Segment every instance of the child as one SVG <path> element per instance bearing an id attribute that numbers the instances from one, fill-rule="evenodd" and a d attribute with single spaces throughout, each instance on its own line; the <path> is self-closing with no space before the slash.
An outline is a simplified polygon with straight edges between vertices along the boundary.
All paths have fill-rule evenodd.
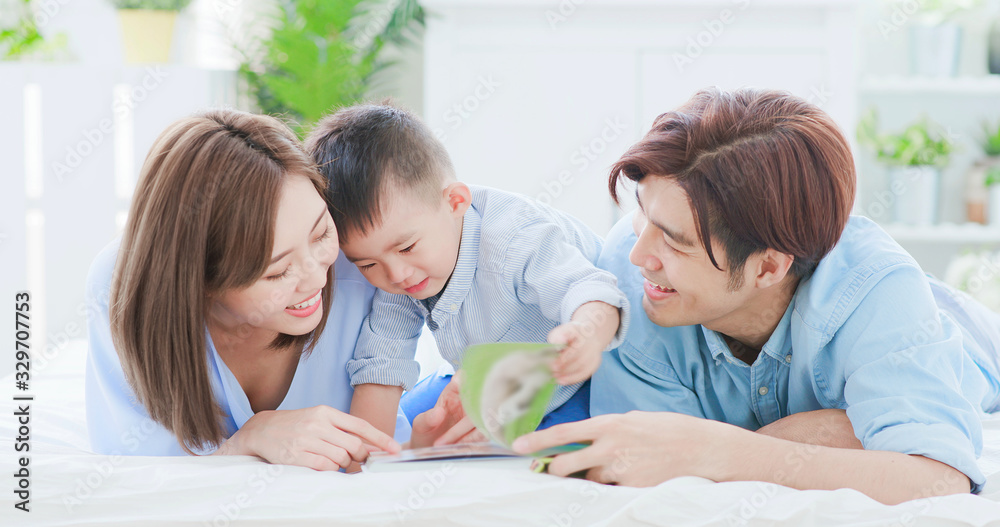
<path id="1" fill-rule="evenodd" d="M 559 386 L 548 410 L 562 405 L 599 366 L 602 352 L 617 346 L 624 336 L 629 307 L 612 274 L 594 267 L 603 241 L 575 218 L 511 193 L 457 182 L 447 151 L 422 121 L 404 110 L 388 105 L 363 105 L 346 108 L 322 120 L 307 140 L 307 148 L 330 183 L 327 200 L 339 233 L 342 251 L 378 289 L 348 369 L 353 387 L 352 413 L 391 433 L 401 393 L 414 387 L 420 369 L 413 357 L 424 323 L 432 330 L 441 354 L 457 370 L 461 365 L 462 353 L 468 345 L 490 342 L 543 341 L 567 345 L 551 367 Z"/>

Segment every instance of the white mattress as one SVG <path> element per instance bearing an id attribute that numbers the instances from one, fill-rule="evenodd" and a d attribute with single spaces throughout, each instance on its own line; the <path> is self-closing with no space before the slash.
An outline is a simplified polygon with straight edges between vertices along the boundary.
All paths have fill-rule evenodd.
<path id="1" fill-rule="evenodd" d="M 678 478 L 649 489 L 604 486 L 590 482 L 516 471 L 484 469 L 458 465 L 449 470 L 350 475 L 271 465 L 249 457 L 162 458 L 100 456 L 87 452 L 82 379 L 83 350 L 78 346 L 62 351 L 60 361 L 35 370 L 32 387 L 31 500 L 29 514 L 14 509 L 15 497 L 10 490 L 0 491 L 0 525 L 192 525 L 224 527 L 230 525 L 528 525 L 564 527 L 582 525 L 894 525 L 905 526 L 1000 525 L 1000 414 L 985 422 L 986 446 L 980 464 L 989 478 L 981 496 L 963 495 L 917 500 L 889 508 L 855 491 L 798 491 L 762 482 L 715 483 L 699 478 Z M 15 466 L 12 379 L 0 380 L 0 478 L 6 478 L 0 488 L 12 489 Z"/>

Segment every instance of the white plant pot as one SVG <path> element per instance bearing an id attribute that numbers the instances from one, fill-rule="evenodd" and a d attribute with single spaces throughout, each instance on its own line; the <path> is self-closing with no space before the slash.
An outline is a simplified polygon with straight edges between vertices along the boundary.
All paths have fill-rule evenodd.
<path id="1" fill-rule="evenodd" d="M 989 207 L 987 217 L 989 225 L 992 226 L 1000 227 L 1000 184 L 994 184 L 989 187 L 989 197 L 988 201 Z"/>
<path id="2" fill-rule="evenodd" d="M 931 225 L 936 222 L 940 180 L 940 171 L 934 166 L 914 166 L 894 168 L 889 170 L 890 191 L 895 200 L 893 209 L 895 221 L 913 225 Z"/>
<path id="3" fill-rule="evenodd" d="M 911 71 L 914 75 L 936 77 L 956 77 L 961 43 L 962 29 L 959 25 L 951 23 L 936 25 L 913 24 L 910 29 L 910 61 Z"/>

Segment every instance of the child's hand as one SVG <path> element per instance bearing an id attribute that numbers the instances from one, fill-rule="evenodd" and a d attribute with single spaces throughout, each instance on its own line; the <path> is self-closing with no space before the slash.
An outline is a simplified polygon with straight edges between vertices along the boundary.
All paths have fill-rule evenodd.
<path id="1" fill-rule="evenodd" d="M 566 345 L 552 364 L 552 369 L 556 382 L 562 385 L 568 385 L 583 381 L 591 377 L 597 370 L 601 361 L 601 354 L 604 348 L 599 342 L 592 338 L 588 339 L 581 324 L 574 322 L 569 322 L 553 329 L 548 336 L 548 342 L 553 344 Z"/>
<path id="2" fill-rule="evenodd" d="M 477 431 L 462 407 L 459 395 L 460 375 L 456 374 L 443 390 L 435 406 L 430 410 L 419 415 L 414 419 L 409 447 L 414 448 L 471 442 L 487 441 L 485 437 Z"/>
<path id="3" fill-rule="evenodd" d="M 601 361 L 602 353 L 612 340 L 619 327 L 620 315 L 617 308 L 601 301 L 593 301 L 582 305 L 574 313 L 570 322 L 556 327 L 548 334 L 548 343 L 566 345 L 552 365 L 552 369 L 556 382 L 563 385 L 573 384 L 590 378 L 597 370 Z"/>

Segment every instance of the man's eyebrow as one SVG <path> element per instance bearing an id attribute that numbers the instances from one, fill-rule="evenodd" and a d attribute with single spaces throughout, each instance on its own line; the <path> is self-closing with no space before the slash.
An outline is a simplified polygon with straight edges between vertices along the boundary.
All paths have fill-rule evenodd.
<path id="1" fill-rule="evenodd" d="M 283 258 L 291 252 L 291 248 L 273 257 L 269 265 L 272 265 Z M 324 206 L 323 210 L 310 230 L 310 232 L 316 229 L 322 219 L 324 218 L 327 211 L 326 207 Z"/>
<path id="2" fill-rule="evenodd" d="M 400 236 L 392 243 L 387 246 L 386 251 L 388 251 L 395 247 L 399 246 L 417 234 L 416 232 L 407 232 Z M 373 257 L 369 257 L 365 256 L 361 257 L 353 257 L 347 256 L 348 262 L 355 263 L 362 260 L 370 259 L 374 259 Z"/>
<path id="3" fill-rule="evenodd" d="M 680 232 L 674 231 L 663 225 L 651 218 L 649 218 L 650 222 L 678 244 L 687 247 L 693 247 L 694 243 L 686 236 Z"/>
<path id="4" fill-rule="evenodd" d="M 637 188 L 635 192 L 635 196 L 640 209 L 652 224 L 673 240 L 680 245 L 688 247 L 694 247 L 695 244 L 686 236 L 682 233 L 673 230 L 663 225 L 656 220 L 650 217 L 643 207 Z"/>

